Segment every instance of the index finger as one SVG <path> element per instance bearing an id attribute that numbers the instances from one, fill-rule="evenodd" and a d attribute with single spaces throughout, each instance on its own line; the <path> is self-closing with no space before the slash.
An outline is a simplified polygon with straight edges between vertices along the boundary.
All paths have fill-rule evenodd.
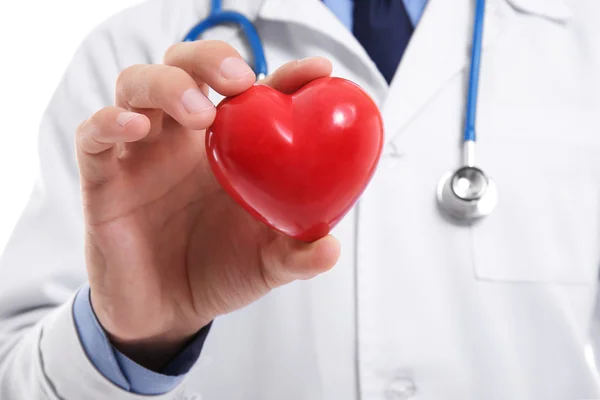
<path id="1" fill-rule="evenodd" d="M 239 94 L 248 89 L 255 83 L 256 77 L 253 71 L 233 47 L 222 41 L 199 40 L 192 42 L 184 42 L 173 45 L 166 53 L 164 59 L 164 64 L 177 67 L 184 70 L 196 80 L 199 85 L 205 83 L 219 93 L 225 96 L 231 96 Z"/>

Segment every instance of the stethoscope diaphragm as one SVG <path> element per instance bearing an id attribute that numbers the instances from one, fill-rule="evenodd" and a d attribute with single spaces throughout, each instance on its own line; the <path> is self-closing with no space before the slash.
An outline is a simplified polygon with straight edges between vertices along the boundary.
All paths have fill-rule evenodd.
<path id="1" fill-rule="evenodd" d="M 444 213 L 453 219 L 464 222 L 470 222 L 488 215 L 493 211 L 497 204 L 498 200 L 497 188 L 495 182 L 480 169 L 472 166 L 464 166 L 455 171 L 447 172 L 440 181 L 437 188 L 437 196 L 438 204 Z"/>

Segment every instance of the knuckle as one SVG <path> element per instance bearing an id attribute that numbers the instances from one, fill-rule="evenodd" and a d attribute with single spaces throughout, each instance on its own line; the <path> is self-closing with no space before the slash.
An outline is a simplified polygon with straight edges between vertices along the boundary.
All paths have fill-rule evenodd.
<path id="1" fill-rule="evenodd" d="M 159 107 L 165 103 L 165 99 L 171 99 L 178 88 L 188 86 L 192 84 L 190 76 L 183 70 L 172 66 L 159 66 L 157 71 L 156 78 L 147 86 L 147 94 L 150 102 L 156 106 Z"/>
<path id="2" fill-rule="evenodd" d="M 89 123 L 89 119 L 81 122 L 78 126 L 75 132 L 75 136 L 76 142 L 80 143 L 78 142 L 80 141 L 82 136 L 83 136 Z"/>
<path id="3" fill-rule="evenodd" d="M 127 89 L 133 77 L 141 71 L 147 65 L 137 64 L 128 67 L 122 70 L 117 77 L 115 86 L 116 88 L 116 94 L 122 94 L 127 91 Z"/>
<path id="4" fill-rule="evenodd" d="M 92 136 L 97 133 L 99 129 L 98 125 L 94 119 L 91 118 L 83 122 L 82 122 L 77 130 L 76 139 L 80 146 L 82 146 L 84 142 L 86 137 Z"/>
<path id="5" fill-rule="evenodd" d="M 218 55 L 225 54 L 237 54 L 237 52 L 231 45 L 224 41 L 220 40 L 199 40 L 201 41 L 194 42 L 196 46 L 194 53 L 194 61 L 198 64 L 204 64 L 208 62 L 212 62 L 216 60 Z"/>
<path id="6" fill-rule="evenodd" d="M 223 40 L 206 40 L 205 43 L 209 48 L 219 49 L 223 49 L 230 50 L 234 48 L 230 45 L 230 44 Z"/>
<path id="7" fill-rule="evenodd" d="M 157 66 L 158 69 L 153 79 L 150 79 L 145 88 L 146 95 L 150 103 L 156 107 L 160 107 L 163 102 L 162 100 L 165 96 L 165 93 L 168 89 L 175 81 L 176 75 L 171 67 L 163 66 Z"/>
<path id="8" fill-rule="evenodd" d="M 95 113 L 90 117 L 79 124 L 76 130 L 76 139 L 80 141 L 82 137 L 93 135 L 97 133 L 105 120 L 110 119 L 114 116 L 115 113 L 120 110 L 116 107 L 109 106 L 101 109 Z"/>
<path id="9" fill-rule="evenodd" d="M 200 40 L 196 42 L 198 46 L 198 47 L 202 48 L 206 50 L 217 50 L 229 48 L 231 47 L 228 43 L 222 40 Z"/>
<path id="10" fill-rule="evenodd" d="M 122 70 L 118 75 L 116 81 L 116 86 L 119 87 L 123 86 L 124 83 L 132 73 L 132 71 L 138 66 L 131 66 Z"/>
<path id="11" fill-rule="evenodd" d="M 176 43 L 172 45 L 166 50 L 166 51 L 163 57 L 163 63 L 168 65 L 171 64 L 176 57 L 176 55 L 180 53 L 182 48 L 190 43 Z"/>
<path id="12" fill-rule="evenodd" d="M 145 89 L 145 96 L 150 104 L 155 107 L 158 107 L 160 103 L 160 92 L 161 92 L 160 88 L 162 85 L 160 80 L 156 80 L 151 84 L 147 85 Z M 143 97 L 140 91 L 136 96 Z M 133 97 L 134 101 L 136 101 L 134 95 Z"/>

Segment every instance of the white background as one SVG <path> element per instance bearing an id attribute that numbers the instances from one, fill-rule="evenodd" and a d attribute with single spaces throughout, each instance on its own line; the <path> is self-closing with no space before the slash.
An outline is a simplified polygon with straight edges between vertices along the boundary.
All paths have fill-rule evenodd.
<path id="1" fill-rule="evenodd" d="M 74 52 L 85 36 L 101 22 L 125 8 L 137 4 L 141 0 L 1 0 L 0 5 L 0 254 L 28 199 L 38 169 L 37 150 L 37 135 L 41 116 Z"/>

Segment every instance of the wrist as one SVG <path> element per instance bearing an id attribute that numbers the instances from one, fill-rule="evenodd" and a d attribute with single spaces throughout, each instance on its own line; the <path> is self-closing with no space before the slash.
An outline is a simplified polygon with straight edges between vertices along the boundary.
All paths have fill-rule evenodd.
<path id="1" fill-rule="evenodd" d="M 136 363 L 154 372 L 159 372 L 177 355 L 188 345 L 195 335 L 190 335 L 184 338 L 180 337 L 167 338 L 165 337 L 134 339 L 120 339 L 112 335 L 108 334 L 109 339 L 112 345 L 121 353 Z"/>
<path id="2" fill-rule="evenodd" d="M 190 343 L 201 329 L 209 325 L 212 320 L 198 321 L 198 329 L 188 326 L 178 326 L 175 322 L 165 323 L 166 318 L 160 316 L 144 318 L 139 318 L 139 313 L 137 313 L 138 318 L 124 316 L 124 312 L 115 316 L 105 310 L 114 310 L 123 308 L 112 306 L 105 307 L 99 296 L 93 296 L 90 290 L 90 303 L 92 310 L 111 344 L 115 349 L 134 362 L 154 372 L 158 372 L 166 365 Z M 135 316 L 135 311 L 130 315 Z M 171 321 L 175 319 L 167 318 Z"/>

